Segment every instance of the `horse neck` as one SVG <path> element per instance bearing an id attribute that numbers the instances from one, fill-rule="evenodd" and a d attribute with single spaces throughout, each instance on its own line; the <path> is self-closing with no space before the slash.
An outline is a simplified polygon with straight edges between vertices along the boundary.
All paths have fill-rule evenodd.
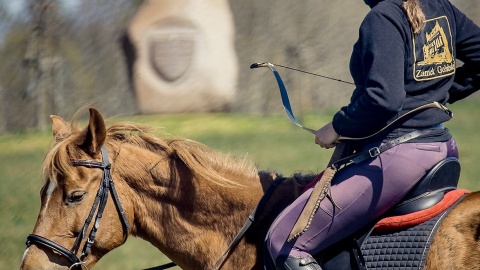
<path id="1" fill-rule="evenodd" d="M 130 149 L 122 149 L 122 154 L 117 157 L 117 167 L 126 168 L 144 168 L 133 172 L 122 171 L 125 175 L 119 176 L 128 183 L 130 191 L 128 196 L 133 204 L 135 218 L 132 234 L 140 237 L 156 246 L 162 252 L 184 269 L 210 268 L 220 256 L 263 194 L 262 187 L 258 176 L 252 178 L 252 174 L 223 175 L 228 179 L 234 181 L 240 180 L 243 186 L 221 186 L 206 179 L 198 179 L 191 174 L 184 164 L 166 159 L 146 150 Z M 132 164 L 132 162 L 142 162 L 142 164 Z M 151 166 L 145 164 L 156 164 Z"/>

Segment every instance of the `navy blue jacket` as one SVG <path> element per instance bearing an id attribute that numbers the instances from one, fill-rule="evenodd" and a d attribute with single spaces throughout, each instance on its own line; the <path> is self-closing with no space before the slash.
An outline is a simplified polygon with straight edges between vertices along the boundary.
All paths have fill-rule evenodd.
<path id="1" fill-rule="evenodd" d="M 445 104 L 462 99 L 478 90 L 480 86 L 480 28 L 447 0 L 419 0 L 426 16 L 426 24 L 424 29 L 418 36 L 412 33 L 406 14 L 402 7 L 402 0 L 365 0 L 372 8 L 363 21 L 359 30 L 359 38 L 353 48 L 350 64 L 350 71 L 356 86 L 348 106 L 343 107 L 333 117 L 333 126 L 338 135 L 350 137 L 363 137 L 374 133 L 401 115 L 419 106 L 435 101 Z M 405 121 L 393 134 L 400 135 L 414 129 L 424 128 L 448 121 L 450 117 L 442 110 L 433 108 L 421 112 Z M 460 65 L 458 59 L 465 64 L 460 68 L 455 68 Z"/>

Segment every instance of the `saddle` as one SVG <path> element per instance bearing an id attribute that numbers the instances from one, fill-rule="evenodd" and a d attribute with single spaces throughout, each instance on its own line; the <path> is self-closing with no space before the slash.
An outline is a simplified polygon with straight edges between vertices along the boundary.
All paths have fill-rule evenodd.
<path id="1" fill-rule="evenodd" d="M 435 165 L 405 196 L 400 203 L 399 203 L 386 215 L 391 216 L 398 216 L 407 214 L 427 209 L 433 206 L 442 200 L 446 192 L 456 189 L 458 184 L 461 167 L 458 159 L 453 157 L 448 157 Z"/>

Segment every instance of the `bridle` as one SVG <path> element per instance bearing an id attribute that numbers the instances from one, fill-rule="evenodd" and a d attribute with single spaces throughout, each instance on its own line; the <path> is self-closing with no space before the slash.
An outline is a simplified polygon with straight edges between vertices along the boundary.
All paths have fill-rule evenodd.
<path id="1" fill-rule="evenodd" d="M 67 258 L 72 264 L 69 269 L 79 266 L 82 268 L 88 269 L 85 264 L 86 259 L 90 253 L 92 245 L 93 245 L 108 198 L 108 193 L 111 192 L 117 211 L 119 214 L 123 230 L 125 240 L 126 239 L 130 226 L 117 194 L 110 172 L 111 165 L 109 161 L 108 152 L 106 146 L 101 147 L 102 163 L 94 160 L 71 160 L 72 166 L 81 166 L 91 168 L 98 168 L 103 170 L 103 173 L 100 185 L 95 198 L 93 205 L 87 218 L 71 249 L 69 250 L 61 245 L 41 236 L 34 234 L 28 235 L 26 245 L 28 247 L 33 244 L 45 247 L 55 251 Z M 95 212 L 97 212 L 94 224 L 83 247 L 80 257 L 79 258 L 76 254 L 79 250 L 82 240 L 86 237 L 88 228 L 92 222 Z"/>

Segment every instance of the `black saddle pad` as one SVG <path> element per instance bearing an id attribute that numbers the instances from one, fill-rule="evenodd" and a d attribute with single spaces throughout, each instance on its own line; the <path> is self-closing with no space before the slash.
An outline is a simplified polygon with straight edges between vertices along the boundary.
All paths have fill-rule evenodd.
<path id="1" fill-rule="evenodd" d="M 398 270 L 423 269 L 425 265 L 427 255 L 435 234 L 444 218 L 447 216 L 450 211 L 456 204 L 454 204 L 446 210 L 439 214 L 433 218 L 422 223 L 404 230 L 394 232 L 378 234 L 373 233 L 367 237 L 361 246 L 361 251 L 364 258 L 367 269 L 384 270 Z"/>

